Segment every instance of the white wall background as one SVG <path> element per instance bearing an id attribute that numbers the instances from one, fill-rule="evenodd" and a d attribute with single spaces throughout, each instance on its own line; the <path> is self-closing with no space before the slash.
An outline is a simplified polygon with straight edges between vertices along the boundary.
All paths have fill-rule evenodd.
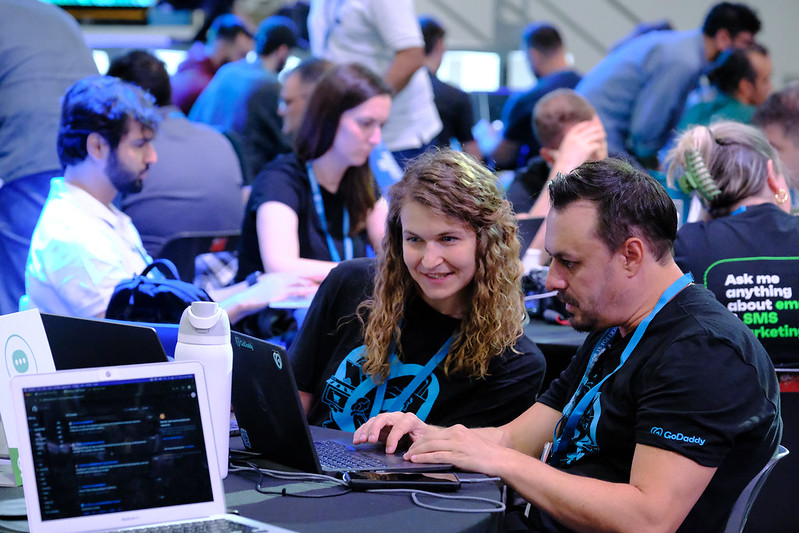
<path id="1" fill-rule="evenodd" d="M 611 44 L 631 31 L 638 22 L 667 18 L 675 29 L 686 30 L 700 26 L 709 8 L 717 2 L 710 0 L 415 0 L 417 14 L 429 14 L 439 18 L 448 30 L 447 46 L 451 49 L 484 50 L 499 52 L 504 60 L 508 51 L 518 48 L 521 32 L 525 25 L 534 20 L 550 21 L 560 29 L 568 51 L 572 53 L 578 70 L 586 72 L 602 58 Z M 799 0 L 750 0 L 748 4 L 755 9 L 764 25 L 757 39 L 769 48 L 774 64 L 773 82 L 775 89 L 780 89 L 789 81 L 799 78 L 799 47 L 797 43 L 796 31 L 799 20 Z"/>

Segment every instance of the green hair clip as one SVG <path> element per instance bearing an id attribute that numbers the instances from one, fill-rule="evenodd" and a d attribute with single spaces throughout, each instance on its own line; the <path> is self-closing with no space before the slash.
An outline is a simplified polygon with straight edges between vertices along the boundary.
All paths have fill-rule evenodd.
<path id="1" fill-rule="evenodd" d="M 716 196 L 722 192 L 716 183 L 713 179 L 699 151 L 695 149 L 687 150 L 685 155 L 686 165 L 686 172 L 677 180 L 681 190 L 687 194 L 696 191 L 709 202 Z"/>

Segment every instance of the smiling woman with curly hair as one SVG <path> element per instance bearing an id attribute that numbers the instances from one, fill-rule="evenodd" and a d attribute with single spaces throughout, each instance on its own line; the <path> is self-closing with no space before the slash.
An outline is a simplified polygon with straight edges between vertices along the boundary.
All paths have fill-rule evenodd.
<path id="1" fill-rule="evenodd" d="M 524 308 L 520 286 L 519 244 L 515 218 L 494 175 L 467 155 L 448 150 L 423 154 L 409 165 L 402 180 L 391 189 L 386 233 L 378 260 L 357 260 L 343 263 L 333 271 L 319 290 L 290 354 L 302 401 L 312 423 L 352 431 L 380 411 L 410 411 L 434 424 L 492 425 L 509 421 L 533 403 L 543 380 L 544 362 L 541 352 L 523 333 Z"/>

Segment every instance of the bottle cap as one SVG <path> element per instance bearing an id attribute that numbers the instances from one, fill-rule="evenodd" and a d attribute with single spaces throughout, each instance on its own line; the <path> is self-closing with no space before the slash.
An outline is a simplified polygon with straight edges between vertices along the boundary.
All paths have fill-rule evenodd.
<path id="1" fill-rule="evenodd" d="M 230 330 L 229 319 L 225 310 L 220 307 L 216 302 L 197 301 L 192 303 L 184 312 L 181 318 L 178 334 L 178 343 L 210 345 L 230 343 Z"/>

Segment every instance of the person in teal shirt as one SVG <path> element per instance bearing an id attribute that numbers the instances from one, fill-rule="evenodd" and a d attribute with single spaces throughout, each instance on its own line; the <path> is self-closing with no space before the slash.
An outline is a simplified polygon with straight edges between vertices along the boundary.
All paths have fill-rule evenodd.
<path id="1" fill-rule="evenodd" d="M 687 107 L 678 123 L 674 137 L 659 151 L 659 160 L 663 162 L 679 134 L 695 126 L 709 125 L 717 121 L 728 120 L 749 124 L 757 107 L 765 101 L 772 89 L 771 76 L 773 65 L 766 48 L 757 43 L 746 49 L 729 49 L 720 56 L 709 73 L 708 78 L 712 85 L 706 90 L 703 98 L 692 106 Z"/>

